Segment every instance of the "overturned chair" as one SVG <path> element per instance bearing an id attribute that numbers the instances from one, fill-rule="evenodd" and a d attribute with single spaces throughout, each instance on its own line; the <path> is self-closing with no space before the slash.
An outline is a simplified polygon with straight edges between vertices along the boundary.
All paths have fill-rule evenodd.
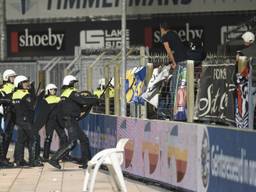
<path id="1" fill-rule="evenodd" d="M 128 138 L 123 138 L 118 141 L 116 148 L 111 148 L 103 150 L 99 152 L 88 162 L 88 166 L 86 170 L 84 181 L 83 190 L 85 192 L 92 192 L 94 188 L 97 173 L 101 165 L 105 165 L 108 169 L 119 191 L 126 192 L 127 192 L 127 189 L 125 184 L 123 175 L 121 167 L 122 162 L 123 164 L 124 154 L 124 148 L 126 144 L 129 140 Z"/>

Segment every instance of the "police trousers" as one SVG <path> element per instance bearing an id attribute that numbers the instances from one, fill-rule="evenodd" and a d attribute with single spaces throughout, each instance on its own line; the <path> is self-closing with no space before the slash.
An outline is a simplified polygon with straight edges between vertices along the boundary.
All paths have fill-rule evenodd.
<path id="1" fill-rule="evenodd" d="M 64 146 L 67 142 L 68 141 L 67 136 L 65 132 L 64 128 L 60 127 L 60 126 L 56 119 L 49 119 L 49 120 L 46 125 L 45 130 L 46 128 L 46 138 L 44 144 L 44 152 L 43 156 L 46 160 L 47 159 L 49 158 L 50 148 L 54 131 L 55 130 L 58 136 L 60 141 L 59 145 L 60 147 Z"/>
<path id="2" fill-rule="evenodd" d="M 16 124 L 18 128 L 17 131 L 17 140 L 15 144 L 14 159 L 15 162 L 18 163 L 22 162 L 24 157 L 24 151 L 25 145 L 28 145 L 29 157 L 29 161 L 30 163 L 34 163 L 35 159 L 35 152 L 36 148 L 35 143 L 35 133 L 33 129 L 32 124 L 29 122 L 24 121 L 20 121 L 16 123 Z"/>
<path id="3" fill-rule="evenodd" d="M 71 151 L 77 144 L 78 139 L 80 141 L 81 159 L 81 163 L 84 165 L 86 165 L 89 160 L 90 160 L 91 156 L 89 145 L 89 140 L 85 133 L 83 131 L 79 126 L 79 124 L 78 120 L 72 117 L 68 117 L 64 119 L 64 125 L 68 132 L 68 142 L 63 146 L 52 156 L 52 160 L 53 160 L 57 161 L 61 159 Z"/>
<path id="4" fill-rule="evenodd" d="M 5 131 L 3 147 L 3 152 L 4 158 L 6 158 L 8 151 L 10 143 L 12 139 L 13 132 L 15 124 L 15 115 L 13 113 L 9 112 L 8 112 L 5 117 Z"/>

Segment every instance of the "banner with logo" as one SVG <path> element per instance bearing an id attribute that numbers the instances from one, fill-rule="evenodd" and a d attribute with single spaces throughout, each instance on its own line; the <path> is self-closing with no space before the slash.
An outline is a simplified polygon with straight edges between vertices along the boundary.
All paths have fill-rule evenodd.
<path id="1" fill-rule="evenodd" d="M 110 22 L 103 22 L 89 23 L 91 22 L 83 23 L 79 22 L 65 23 L 53 23 L 35 24 L 13 25 L 7 25 L 7 52 L 9 57 L 18 57 L 55 56 L 59 56 L 74 55 L 75 46 L 79 46 L 83 48 L 121 48 L 121 29 L 120 22 L 116 21 Z M 135 44 L 137 42 L 136 35 L 127 28 L 127 47 L 131 44 Z M 130 40 L 130 34 L 136 39 Z"/>
<path id="2" fill-rule="evenodd" d="M 196 191 L 196 178 L 194 175 L 196 168 L 193 163 L 196 162 L 196 130 L 194 125 L 189 125 L 172 123 L 172 124 L 164 122 L 133 119 L 121 117 L 117 119 L 117 139 L 126 137 L 131 139 L 125 148 L 125 161 L 123 167 L 125 171 L 137 176 L 148 178 L 192 191 Z"/>
<path id="3" fill-rule="evenodd" d="M 66 40 L 65 32 L 63 31 L 53 31 L 50 27 L 46 29 L 41 31 L 41 30 L 30 31 L 28 28 L 25 28 L 24 31 L 13 31 L 9 33 L 10 40 L 9 49 L 10 53 L 14 54 L 13 55 L 21 53 L 27 53 L 29 54 L 25 56 L 32 56 L 34 55 L 29 53 L 37 52 L 41 52 L 47 55 L 48 54 L 52 52 L 55 52 L 64 53 L 65 48 L 66 44 L 65 40 Z"/>
<path id="4" fill-rule="evenodd" d="M 256 133 L 250 131 L 247 132 L 239 130 L 212 127 L 200 126 L 200 129 L 198 129 L 198 159 L 199 157 L 198 166 L 198 191 L 202 192 L 207 191 L 207 192 L 226 191 L 238 192 L 245 191 L 252 192 L 256 190 L 256 182 L 255 178 L 256 168 L 256 156 L 254 148 Z"/>
<path id="5" fill-rule="evenodd" d="M 83 48 L 121 48 L 121 22 L 117 20 L 113 21 L 95 21 L 73 22 L 51 23 L 29 24 L 7 24 L 7 49 L 8 57 L 23 57 L 52 56 L 59 56 L 74 55 L 74 50 L 75 46 L 79 46 Z M 199 15 L 187 16 L 186 15 L 177 17 L 172 15 L 160 18 L 129 20 L 127 22 L 127 29 L 126 36 L 127 45 L 131 47 L 138 46 L 148 46 L 153 50 L 163 48 L 163 46 L 160 42 L 161 36 L 160 37 L 159 25 L 162 21 L 166 21 L 170 23 L 171 28 L 177 33 L 183 42 L 188 42 L 199 41 L 203 42 L 205 51 L 214 53 L 217 52 L 217 45 L 224 43 L 225 34 L 229 29 L 237 27 L 241 23 L 246 21 L 254 15 L 247 13 L 249 14 L 237 15 L 233 14 L 225 15 L 206 15 L 203 17 Z M 243 32 L 251 29 L 252 25 L 247 25 L 238 32 L 231 33 L 229 39 L 239 39 L 239 37 Z M 176 21 L 175 23 L 171 22 L 174 20 Z M 220 22 L 215 22 L 217 20 Z"/>
<path id="6" fill-rule="evenodd" d="M 109 16 L 120 16 L 122 8 L 122 1 L 118 0 L 42 0 L 8 0 L 6 3 L 6 19 L 9 20 L 43 19 L 76 17 Z M 180 13 L 216 12 L 241 11 L 255 10 L 256 2 L 249 0 L 237 0 L 235 1 L 231 0 L 225 1 L 207 0 L 209 1 L 201 0 L 180 0 L 166 1 L 138 0 L 134 1 L 130 0 L 127 3 L 127 15 L 157 14 Z"/>
<path id="7" fill-rule="evenodd" d="M 197 117 L 202 120 L 227 123 L 234 125 L 235 123 L 235 87 L 236 89 L 235 82 L 235 64 L 214 64 L 212 65 L 203 65 L 202 70 L 200 82 L 200 88 L 198 94 L 199 94 L 198 101 Z"/>

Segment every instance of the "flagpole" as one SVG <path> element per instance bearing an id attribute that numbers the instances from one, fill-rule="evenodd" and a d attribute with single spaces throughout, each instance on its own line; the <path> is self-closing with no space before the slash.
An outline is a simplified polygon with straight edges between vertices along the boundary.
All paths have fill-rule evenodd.
<path id="1" fill-rule="evenodd" d="M 122 0 L 122 17 L 121 21 L 122 33 L 122 58 L 121 75 L 121 83 L 122 87 L 121 92 L 121 116 L 125 117 L 126 115 L 126 92 L 125 88 L 126 64 L 127 60 L 126 62 L 126 0 Z"/>

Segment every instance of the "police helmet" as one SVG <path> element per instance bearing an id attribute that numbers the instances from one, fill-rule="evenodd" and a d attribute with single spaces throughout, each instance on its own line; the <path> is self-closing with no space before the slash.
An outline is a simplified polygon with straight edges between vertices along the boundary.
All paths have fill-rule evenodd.
<path id="1" fill-rule="evenodd" d="M 64 77 L 63 81 L 62 86 L 68 86 L 72 85 L 76 82 L 78 82 L 78 81 L 75 76 L 71 75 L 68 75 Z"/>
<path id="2" fill-rule="evenodd" d="M 20 83 L 25 82 L 23 81 L 28 81 L 28 78 L 26 76 L 20 75 L 16 77 L 15 77 L 14 81 L 14 85 L 17 89 L 19 87 Z"/>
<path id="3" fill-rule="evenodd" d="M 3 76 L 3 81 L 8 81 L 9 79 L 9 77 L 16 76 L 16 75 L 15 71 L 11 69 L 8 69 L 4 71 Z"/>
<path id="4" fill-rule="evenodd" d="M 100 87 L 101 86 L 105 86 L 105 78 L 100 78 L 102 79 L 99 79 L 98 83 Z"/>
<path id="5" fill-rule="evenodd" d="M 47 85 L 45 89 L 45 94 L 48 95 L 49 94 L 49 90 L 54 89 L 58 90 L 57 89 L 57 86 L 55 84 L 51 84 L 51 83 Z"/>

